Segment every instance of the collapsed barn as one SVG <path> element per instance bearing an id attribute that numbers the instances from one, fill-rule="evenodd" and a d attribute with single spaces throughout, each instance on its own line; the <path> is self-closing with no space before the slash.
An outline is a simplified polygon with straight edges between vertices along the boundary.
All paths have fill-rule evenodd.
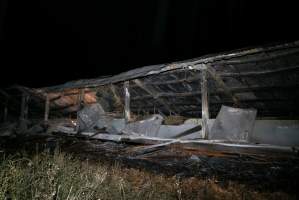
<path id="1" fill-rule="evenodd" d="M 93 79 L 72 81 L 61 85 L 42 88 L 29 88 L 22 86 L 14 86 L 1 91 L 2 114 L 3 124 L 1 130 L 1 135 L 36 134 L 53 133 L 75 137 L 85 137 L 90 139 L 120 143 L 141 144 L 137 149 L 126 151 L 127 155 L 149 160 L 154 160 L 162 154 L 166 156 L 167 149 L 179 145 L 183 150 L 174 154 L 188 155 L 197 162 L 201 155 L 212 157 L 234 157 L 233 154 L 243 155 L 253 155 L 261 161 L 276 157 L 283 156 L 297 159 L 297 148 L 299 144 L 299 110 L 297 103 L 299 96 L 299 41 L 291 43 L 245 49 L 178 62 L 142 67 L 113 76 L 102 77 Z M 17 115 L 18 123 L 14 122 Z"/>

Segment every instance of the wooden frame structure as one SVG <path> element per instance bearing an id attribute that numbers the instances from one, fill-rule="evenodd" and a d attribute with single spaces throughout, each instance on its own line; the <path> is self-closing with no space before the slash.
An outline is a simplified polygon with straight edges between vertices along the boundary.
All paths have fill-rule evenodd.
<path id="1" fill-rule="evenodd" d="M 259 117 L 299 118 L 299 109 L 296 102 L 299 97 L 299 41 L 289 43 L 237 50 L 225 53 L 205 56 L 189 60 L 165 64 L 142 67 L 113 76 L 73 81 L 60 85 L 36 89 L 19 86 L 14 87 L 29 94 L 32 101 L 36 102 L 31 109 L 36 110 L 40 109 L 45 110 L 44 120 L 48 121 L 49 109 L 53 115 L 68 115 L 79 110 L 78 99 L 84 90 L 84 104 L 88 105 L 97 102 L 103 96 L 109 97 L 109 101 L 114 101 L 123 108 L 127 122 L 132 120 L 132 114 L 142 113 L 159 113 L 163 115 L 175 114 L 190 117 L 203 117 L 203 128 L 207 138 L 208 132 L 206 126 L 207 120 L 216 116 L 221 106 L 224 105 L 248 108 L 257 108 Z M 24 117 L 26 116 L 26 105 L 23 109 Z M 114 109 L 107 112 L 114 112 Z M 97 94 L 106 94 L 101 96 Z"/>

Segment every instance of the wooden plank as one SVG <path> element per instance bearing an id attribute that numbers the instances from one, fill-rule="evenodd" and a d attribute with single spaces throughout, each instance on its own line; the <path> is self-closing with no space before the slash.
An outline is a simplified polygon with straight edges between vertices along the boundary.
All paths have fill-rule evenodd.
<path id="1" fill-rule="evenodd" d="M 201 73 L 201 88 L 202 96 L 201 94 L 202 114 L 202 130 L 205 139 L 208 139 L 209 132 L 208 128 L 209 112 L 208 97 L 208 93 L 207 76 L 207 70 L 202 70 Z"/>
<path id="2" fill-rule="evenodd" d="M 124 112 L 125 122 L 127 123 L 131 121 L 130 103 L 130 98 L 129 85 L 129 81 L 125 81 L 124 83 L 124 87 L 125 101 Z"/>

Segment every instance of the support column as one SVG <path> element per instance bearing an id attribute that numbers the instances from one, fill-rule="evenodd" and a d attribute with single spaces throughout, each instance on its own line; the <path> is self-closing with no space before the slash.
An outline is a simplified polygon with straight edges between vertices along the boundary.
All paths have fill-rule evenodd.
<path id="1" fill-rule="evenodd" d="M 21 107 L 20 119 L 23 120 L 28 118 L 28 109 L 29 95 L 27 93 L 23 92 L 22 94 Z"/>
<path id="2" fill-rule="evenodd" d="M 49 113 L 50 109 L 49 105 L 50 107 L 50 99 L 49 94 L 46 94 L 45 109 L 44 118 L 44 122 L 47 123 L 49 118 Z"/>
<path id="3" fill-rule="evenodd" d="M 208 95 L 207 77 L 207 71 L 208 70 L 205 69 L 201 70 L 201 92 L 202 96 L 201 100 L 202 106 L 202 130 L 205 139 L 208 139 L 209 133 L 208 125 L 209 115 Z"/>
<path id="4" fill-rule="evenodd" d="M 84 104 L 85 96 L 85 90 L 84 89 L 80 89 L 78 93 L 78 105 L 81 106 L 79 105 Z"/>
<path id="5" fill-rule="evenodd" d="M 130 105 L 130 100 L 129 85 L 129 81 L 125 81 L 124 83 L 124 87 L 125 101 L 124 112 L 125 122 L 127 123 L 131 121 Z"/>
<path id="6" fill-rule="evenodd" d="M 79 133 L 80 129 L 79 120 L 79 116 L 78 112 L 83 108 L 85 97 L 85 89 L 79 89 L 78 94 L 77 109 L 78 107 L 76 114 L 77 121 L 76 124 L 76 132 Z"/>

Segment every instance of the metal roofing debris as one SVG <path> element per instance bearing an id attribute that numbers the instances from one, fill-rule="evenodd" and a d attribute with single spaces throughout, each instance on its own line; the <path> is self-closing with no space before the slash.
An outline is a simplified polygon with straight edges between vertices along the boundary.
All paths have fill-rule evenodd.
<path id="1" fill-rule="evenodd" d="M 29 93 L 36 109 L 44 109 L 44 103 L 47 92 L 51 100 L 50 104 L 51 114 L 65 115 L 78 110 L 78 96 L 84 91 L 83 97 L 85 104 L 92 104 L 99 101 L 103 106 L 106 101 L 112 110 L 108 112 L 120 111 L 125 103 L 123 88 L 123 81 L 130 81 L 129 89 L 130 93 L 130 108 L 132 113 L 158 113 L 162 115 L 175 114 L 188 117 L 201 117 L 201 90 L 200 85 L 202 68 L 208 69 L 209 112 L 212 118 L 216 116 L 222 105 L 232 106 L 237 105 L 242 108 L 254 108 L 258 110 L 258 117 L 266 117 L 299 118 L 299 108 L 296 103 L 299 97 L 299 40 L 291 43 L 233 51 L 226 53 L 205 56 L 189 60 L 165 64 L 142 67 L 113 76 L 84 80 L 73 81 L 60 85 L 36 89 L 19 86 L 15 87 L 24 92 Z M 113 102 L 113 107 L 108 103 Z"/>

